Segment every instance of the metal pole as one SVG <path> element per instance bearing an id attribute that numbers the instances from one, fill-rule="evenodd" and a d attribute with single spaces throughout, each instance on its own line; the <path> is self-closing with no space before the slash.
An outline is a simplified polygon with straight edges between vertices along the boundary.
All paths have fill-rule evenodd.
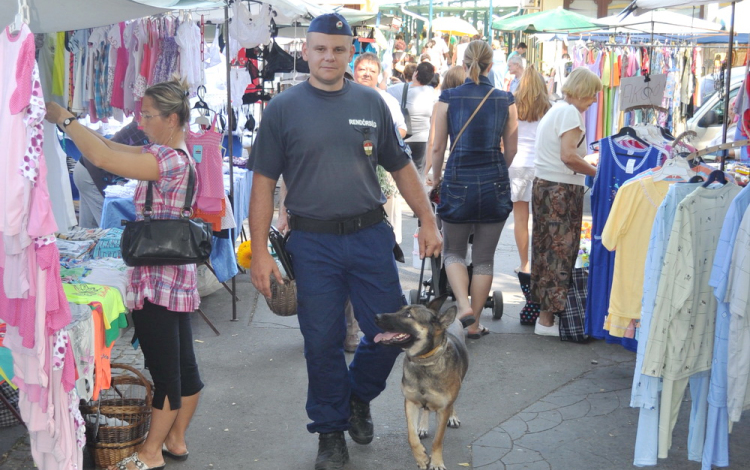
<path id="1" fill-rule="evenodd" d="M 429 0 L 429 15 L 428 34 L 427 39 L 429 40 L 432 34 L 433 34 L 432 29 L 433 9 L 433 0 Z"/>
<path id="2" fill-rule="evenodd" d="M 722 144 L 726 143 L 729 124 L 728 120 L 729 112 L 730 90 L 731 80 L 732 58 L 734 35 L 735 14 L 736 2 L 733 1 L 731 5 L 731 19 L 728 42 L 728 50 L 726 60 L 727 67 L 725 81 L 724 112 L 724 118 L 722 134 Z M 725 167 L 725 161 L 728 154 L 725 150 L 720 161 L 720 169 L 723 171 Z"/>
<path id="3" fill-rule="evenodd" d="M 489 18 L 487 22 L 486 29 L 486 33 L 485 31 L 486 36 L 490 42 L 491 43 L 493 38 L 492 37 L 492 24 L 494 16 L 493 13 L 493 4 L 492 0 L 489 0 Z"/>
<path id="4" fill-rule="evenodd" d="M 224 23 L 224 35 L 226 47 L 226 64 L 227 98 L 227 109 L 228 123 L 227 132 L 228 142 L 227 147 L 229 158 L 229 170 L 230 182 L 229 197 L 233 205 L 236 204 L 234 196 L 233 157 L 233 134 L 231 128 L 233 113 L 231 97 L 231 58 L 229 52 L 229 7 L 227 2 L 224 9 L 225 22 Z M 237 315 L 236 294 L 236 276 L 231 279 L 232 289 L 232 317 L 231 321 L 238 321 Z M 237 233 L 235 228 L 233 232 L 232 243 L 233 251 Z M 242 227 L 237 228 L 242 229 Z"/>

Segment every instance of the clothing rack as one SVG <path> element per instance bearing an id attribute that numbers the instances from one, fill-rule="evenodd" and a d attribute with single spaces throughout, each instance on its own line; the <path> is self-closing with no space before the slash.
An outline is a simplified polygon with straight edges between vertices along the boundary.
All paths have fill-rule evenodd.
<path id="1" fill-rule="evenodd" d="M 713 146 L 691 153 L 687 157 L 687 159 L 690 160 L 701 157 L 708 154 L 721 150 L 727 150 L 746 146 L 750 145 L 750 139 L 746 139 L 738 141 L 730 142 L 725 142 L 725 143 Z M 722 172 L 724 168 L 724 160 L 722 157 L 721 162 L 721 168 Z"/>
<path id="2" fill-rule="evenodd" d="M 230 192 L 229 198 L 235 205 L 234 190 L 234 173 L 233 169 L 234 165 L 233 156 L 233 138 L 231 128 L 231 118 L 233 111 L 231 97 L 231 61 L 229 55 L 229 1 L 224 5 L 224 11 L 225 21 L 223 27 L 227 54 L 226 55 L 226 71 L 227 83 L 226 87 L 227 93 L 227 113 L 230 118 L 230 122 L 227 127 L 228 143 L 228 154 L 230 159 L 229 166 Z M 236 276 L 233 276 L 231 280 L 232 308 L 232 316 L 231 321 L 238 321 L 237 315 Z M 244 225 L 238 228 L 244 232 Z M 233 248 L 236 237 L 233 237 Z"/>

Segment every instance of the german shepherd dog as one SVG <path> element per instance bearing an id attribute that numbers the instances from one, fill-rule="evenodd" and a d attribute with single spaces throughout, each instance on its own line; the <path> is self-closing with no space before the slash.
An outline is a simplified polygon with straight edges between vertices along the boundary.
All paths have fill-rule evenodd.
<path id="1" fill-rule="evenodd" d="M 401 347 L 405 352 L 401 390 L 404 394 L 409 444 L 420 469 L 445 470 L 442 452 L 446 426 L 459 428 L 460 422 L 456 415 L 454 405 L 459 393 L 463 379 L 468 369 L 468 357 L 462 325 L 456 318 L 457 308 L 453 305 L 441 314 L 440 309 L 447 298 L 447 294 L 433 300 L 426 306 L 420 304 L 405 306 L 397 312 L 376 315 L 376 324 L 386 332 L 375 336 L 375 342 Z M 437 419 L 431 459 L 419 439 L 427 435 L 429 411 L 435 411 Z"/>

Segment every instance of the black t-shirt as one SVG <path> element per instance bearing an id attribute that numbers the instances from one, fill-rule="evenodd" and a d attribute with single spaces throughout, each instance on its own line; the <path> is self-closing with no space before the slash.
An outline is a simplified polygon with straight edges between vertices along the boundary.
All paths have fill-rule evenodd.
<path id="1" fill-rule="evenodd" d="M 283 174 L 288 190 L 285 203 L 290 212 L 296 215 L 323 220 L 335 220 L 365 213 L 387 202 L 378 183 L 376 168 L 378 163 L 391 172 L 402 168 L 411 161 L 405 145 L 397 133 L 387 106 L 376 90 L 345 80 L 344 86 L 340 91 L 330 92 L 322 91 L 305 82 L 287 90 L 271 100 L 264 113 L 248 164 L 252 169 L 269 178 L 276 179 Z M 368 142 L 372 144 L 372 151 L 367 155 Z"/>

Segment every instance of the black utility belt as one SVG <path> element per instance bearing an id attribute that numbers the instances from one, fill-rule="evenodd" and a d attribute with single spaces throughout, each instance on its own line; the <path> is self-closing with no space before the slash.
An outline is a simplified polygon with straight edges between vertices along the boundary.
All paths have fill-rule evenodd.
<path id="1" fill-rule="evenodd" d="M 289 214 L 288 219 L 290 229 L 316 233 L 321 233 L 343 235 L 348 235 L 377 224 L 383 221 L 386 217 L 384 209 L 381 206 L 371 211 L 351 218 L 336 220 L 320 220 L 293 215 Z"/>

